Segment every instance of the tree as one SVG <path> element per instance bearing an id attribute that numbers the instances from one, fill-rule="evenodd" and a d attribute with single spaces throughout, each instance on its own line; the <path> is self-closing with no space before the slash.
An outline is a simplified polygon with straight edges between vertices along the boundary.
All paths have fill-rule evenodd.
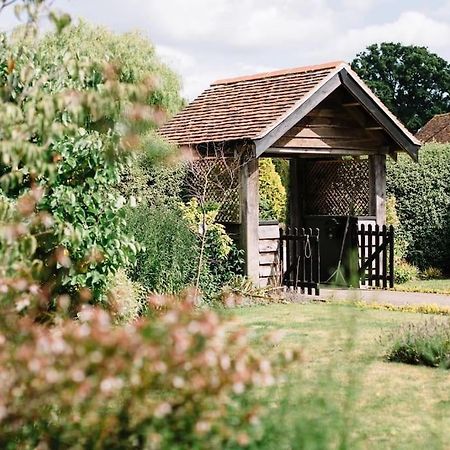
<path id="1" fill-rule="evenodd" d="M 12 302 L 18 310 L 37 306 L 39 316 L 69 297 L 73 307 L 80 300 L 104 301 L 109 276 L 134 259 L 136 245 L 126 234 L 123 206 L 125 200 L 114 189 L 133 151 L 146 151 L 156 155 L 152 130 L 160 119 L 163 110 L 178 109 L 179 97 L 171 95 L 179 87 L 176 77 L 159 76 L 168 70 L 155 59 L 152 46 L 136 35 L 119 36 L 83 24 L 73 27 L 68 25 L 67 18 L 53 16 L 57 31 L 39 39 L 30 25 L 18 30 L 10 36 L 0 35 L 0 264 L 1 300 L 6 303 Z M 42 1 L 23 3 L 34 13 Z M 142 62 L 147 54 L 155 69 L 147 71 L 149 63 Z M 166 85 L 165 79 L 173 86 L 172 92 Z"/>
<path id="2" fill-rule="evenodd" d="M 426 47 L 414 46 L 405 46 L 399 43 L 383 43 L 370 45 L 365 51 L 358 54 L 350 65 L 395 115 L 414 133 L 436 114 L 443 113 L 450 111 L 450 65 L 446 60 L 431 52 Z"/>

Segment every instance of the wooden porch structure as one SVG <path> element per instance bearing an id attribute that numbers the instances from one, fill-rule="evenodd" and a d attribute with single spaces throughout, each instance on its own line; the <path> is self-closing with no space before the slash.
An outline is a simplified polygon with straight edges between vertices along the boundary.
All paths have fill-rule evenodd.
<path id="1" fill-rule="evenodd" d="M 268 274 L 263 274 L 260 267 L 261 231 L 259 224 L 258 161 L 260 157 L 287 158 L 290 162 L 290 187 L 288 224 L 295 227 L 311 227 L 318 223 L 326 227 L 330 217 L 357 216 L 363 222 L 368 221 L 380 225 L 385 225 L 386 175 L 386 157 L 396 158 L 398 152 L 406 152 L 417 161 L 420 144 L 345 63 L 334 62 L 325 64 L 217 81 L 161 129 L 162 136 L 183 147 L 193 149 L 201 155 L 207 146 L 219 144 L 225 147 L 230 157 L 241 158 L 239 192 L 239 223 L 242 246 L 245 251 L 246 275 L 256 283 L 264 284 Z"/>

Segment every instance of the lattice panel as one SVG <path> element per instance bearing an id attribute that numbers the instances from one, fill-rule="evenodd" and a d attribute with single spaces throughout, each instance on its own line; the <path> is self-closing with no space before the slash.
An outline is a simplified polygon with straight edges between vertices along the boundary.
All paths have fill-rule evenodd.
<path id="1" fill-rule="evenodd" d="M 239 181 L 239 159 L 228 157 L 204 157 L 193 162 L 190 167 L 187 183 L 187 192 L 190 197 L 199 197 L 204 195 L 207 203 L 217 203 L 220 207 L 219 213 L 217 218 L 219 222 L 232 223 L 240 223 Z"/>
<path id="2" fill-rule="evenodd" d="M 360 216 L 365 216 L 369 215 L 369 167 L 368 160 L 334 160 L 330 161 L 311 161 L 306 164 L 306 213 L 309 215 L 346 215 L 350 214 Z"/>

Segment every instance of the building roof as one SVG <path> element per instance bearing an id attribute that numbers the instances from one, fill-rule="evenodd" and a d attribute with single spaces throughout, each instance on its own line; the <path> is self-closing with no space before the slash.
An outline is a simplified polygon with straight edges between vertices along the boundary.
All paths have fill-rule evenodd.
<path id="1" fill-rule="evenodd" d="M 419 130 L 416 136 L 422 143 L 432 142 L 445 143 L 450 143 L 450 112 L 448 113 L 436 115 Z"/>
<path id="2" fill-rule="evenodd" d="M 420 144 L 357 76 L 346 63 L 340 61 L 322 64 L 221 80 L 215 82 L 183 110 L 161 128 L 160 134 L 177 145 L 195 145 L 205 143 L 245 140 L 254 141 L 257 157 L 261 154 L 283 135 L 286 130 L 293 126 L 338 87 L 344 85 L 354 94 L 367 103 L 366 110 L 384 124 L 387 131 L 399 145 L 401 149 L 406 150 L 416 159 Z"/>

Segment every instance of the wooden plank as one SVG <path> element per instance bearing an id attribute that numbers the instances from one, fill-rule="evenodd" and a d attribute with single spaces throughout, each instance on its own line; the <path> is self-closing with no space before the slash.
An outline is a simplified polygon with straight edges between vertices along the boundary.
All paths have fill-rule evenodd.
<path id="1" fill-rule="evenodd" d="M 241 232 L 242 248 L 244 249 L 245 273 L 250 280 L 256 284 L 259 282 L 259 240 L 258 236 L 259 220 L 259 194 L 258 189 L 259 181 L 259 168 L 257 159 L 253 158 L 241 166 L 240 173 L 240 201 L 241 223 Z"/>
<path id="2" fill-rule="evenodd" d="M 259 264 L 262 265 L 273 265 L 277 263 L 278 261 L 278 252 L 263 252 L 265 253 L 260 253 Z"/>
<path id="3" fill-rule="evenodd" d="M 303 155 L 311 155 L 352 156 L 361 156 L 373 154 L 380 150 L 377 148 L 366 148 L 363 150 L 357 150 L 349 148 L 334 148 L 330 149 L 324 148 L 305 148 L 283 147 L 270 147 L 265 154 L 267 156 L 278 156 L 282 155 L 288 157 Z"/>
<path id="4" fill-rule="evenodd" d="M 382 278 L 383 288 L 385 289 L 387 288 L 388 274 L 388 268 L 387 264 L 388 258 L 387 259 L 388 249 L 389 246 L 387 246 L 382 253 Z M 389 241 L 388 240 L 388 238 L 386 225 L 383 225 L 382 230 L 382 238 L 383 242 Z"/>
<path id="5" fill-rule="evenodd" d="M 258 249 L 259 247 L 259 253 L 267 253 L 274 252 L 278 251 L 279 241 L 277 240 L 259 240 Z"/>
<path id="6" fill-rule="evenodd" d="M 269 132 L 262 138 L 254 140 L 255 146 L 256 156 L 259 156 L 296 124 L 342 84 L 338 72 L 322 83 L 307 96 L 295 110 L 282 120 Z"/>
<path id="7" fill-rule="evenodd" d="M 291 138 L 317 138 L 321 139 L 325 138 L 329 139 L 344 138 L 348 140 L 363 139 L 368 137 L 364 129 L 360 128 L 343 127 L 335 128 L 328 126 L 318 126 L 314 127 L 306 126 L 301 127 L 297 125 L 287 132 L 281 139 L 290 137 Z"/>
<path id="8" fill-rule="evenodd" d="M 392 288 L 394 287 L 394 269 L 395 264 L 394 245 L 394 227 L 390 224 L 389 231 L 389 287 Z"/>
<path id="9" fill-rule="evenodd" d="M 264 266 L 259 266 L 259 278 L 264 277 L 269 277 L 276 276 L 277 274 L 276 268 L 274 266 L 266 265 Z"/>
<path id="10" fill-rule="evenodd" d="M 280 235 L 279 227 L 279 223 L 274 225 L 260 225 L 259 228 L 259 239 L 279 239 Z"/>
<path id="11" fill-rule="evenodd" d="M 348 149 L 361 150 L 367 148 L 378 149 L 378 143 L 370 138 L 362 139 L 346 139 L 337 137 L 329 138 L 322 138 L 318 137 L 312 138 L 301 138 L 283 137 L 274 144 L 274 147 L 310 148 L 327 149 L 340 148 L 340 149 L 344 148 Z"/>

